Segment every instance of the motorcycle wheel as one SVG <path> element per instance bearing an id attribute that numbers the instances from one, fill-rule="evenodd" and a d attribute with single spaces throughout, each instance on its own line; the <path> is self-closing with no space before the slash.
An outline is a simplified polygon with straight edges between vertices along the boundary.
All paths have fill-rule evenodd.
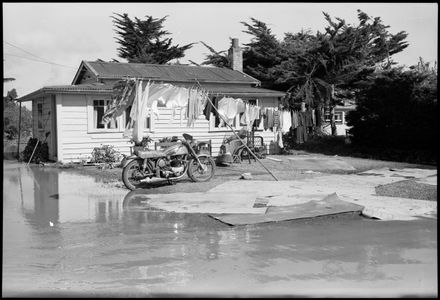
<path id="1" fill-rule="evenodd" d="M 189 161 L 188 168 L 188 175 L 192 181 L 197 182 L 201 182 L 208 181 L 214 176 L 215 170 L 215 163 L 213 159 L 211 157 L 207 156 L 201 156 L 203 157 L 199 157 L 200 162 L 206 167 L 204 171 L 199 165 L 196 159 L 192 159 Z"/>
<path id="2" fill-rule="evenodd" d="M 141 171 L 142 162 L 139 160 L 133 160 L 124 167 L 122 173 L 122 180 L 127 188 L 131 190 L 135 190 L 139 188 L 142 184 L 140 180 L 144 178 L 141 176 L 139 176 Z"/>

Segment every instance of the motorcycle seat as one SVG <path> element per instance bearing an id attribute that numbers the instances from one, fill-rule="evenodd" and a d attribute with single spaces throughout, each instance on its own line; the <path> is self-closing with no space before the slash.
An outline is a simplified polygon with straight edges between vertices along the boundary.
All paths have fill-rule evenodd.
<path id="1" fill-rule="evenodd" d="M 151 150 L 138 150 L 136 154 L 141 158 L 145 159 L 149 158 L 153 158 L 164 157 L 167 155 L 165 153 L 161 151 Z"/>

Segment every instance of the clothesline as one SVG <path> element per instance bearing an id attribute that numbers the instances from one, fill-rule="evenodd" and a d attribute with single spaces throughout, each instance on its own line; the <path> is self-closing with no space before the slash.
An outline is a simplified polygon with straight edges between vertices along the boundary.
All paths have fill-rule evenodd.
<path id="1" fill-rule="evenodd" d="M 171 84 L 162 80 L 156 81 L 154 81 L 155 76 L 147 77 L 139 77 L 127 76 L 123 76 L 121 81 L 126 81 L 131 80 L 135 81 L 140 80 L 148 80 L 152 81 L 151 84 Z M 202 86 L 198 80 L 194 78 L 195 82 L 192 86 L 191 88 L 195 88 L 193 87 L 196 86 L 201 89 L 206 90 L 206 91 L 209 95 L 219 97 L 217 96 L 222 96 L 227 97 L 225 96 L 230 96 L 230 94 L 226 92 L 212 91 L 208 88 L 204 86 Z M 182 83 L 182 84 L 177 83 L 173 83 L 174 86 L 179 87 L 183 87 L 188 88 L 186 84 Z"/>
<path id="2" fill-rule="evenodd" d="M 127 126 L 126 132 L 133 131 L 133 138 L 139 142 L 142 140 L 143 128 L 143 121 L 147 115 L 155 114 L 159 118 L 158 104 L 165 105 L 165 107 L 174 109 L 170 121 L 171 123 L 174 119 L 176 109 L 180 108 L 180 121 L 182 126 L 183 113 L 187 119 L 187 127 L 194 126 L 195 121 L 204 113 L 209 121 L 210 114 L 206 115 L 205 109 L 207 105 L 210 92 L 198 83 L 194 83 L 191 87 L 175 85 L 168 83 L 157 83 L 151 80 L 145 80 L 146 83 L 144 87 L 144 80 L 133 77 L 116 82 L 113 88 L 112 102 L 109 109 L 105 113 L 102 119 L 102 123 L 105 124 L 109 122 L 114 118 L 123 114 L 126 109 L 131 106 L 130 121 Z M 258 113 L 259 107 L 246 103 L 241 99 L 237 99 L 225 96 L 218 102 L 221 107 L 219 112 L 229 120 L 237 115 L 237 113 L 243 113 L 242 122 L 251 126 Z M 237 109 L 241 103 L 240 110 Z"/>
<path id="3" fill-rule="evenodd" d="M 209 122 L 212 114 L 220 116 L 216 120 L 216 126 L 232 125 L 237 116 L 240 115 L 239 123 L 247 125 L 248 130 L 255 127 L 275 132 L 279 145 L 283 148 L 282 135 L 290 130 L 298 128 L 298 114 L 303 112 L 290 109 L 286 107 L 279 108 L 267 107 L 263 108 L 240 98 L 234 98 L 223 93 L 209 91 L 197 81 L 190 87 L 154 81 L 150 79 L 146 80 L 134 77 L 127 77 L 127 79 L 118 81 L 113 87 L 112 103 L 103 116 L 102 123 L 106 124 L 113 118 L 122 115 L 131 105 L 130 118 L 126 131 L 132 130 L 133 138 L 138 142 L 142 141 L 144 119 L 149 115 L 155 114 L 158 119 L 160 117 L 158 106 L 160 104 L 173 109 L 170 124 L 174 119 L 176 111 L 180 107 L 180 123 L 182 127 L 183 115 L 187 118 L 186 127 L 194 126 L 196 120 L 203 114 Z"/>

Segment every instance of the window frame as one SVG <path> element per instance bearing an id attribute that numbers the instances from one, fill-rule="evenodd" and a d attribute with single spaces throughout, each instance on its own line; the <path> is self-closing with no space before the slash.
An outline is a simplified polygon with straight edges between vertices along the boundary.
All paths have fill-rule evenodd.
<path id="1" fill-rule="evenodd" d="M 143 131 L 145 133 L 150 133 L 154 132 L 154 122 L 155 116 L 150 109 L 150 113 L 151 114 L 147 115 L 146 123 L 149 118 L 149 128 L 148 126 L 144 126 Z M 131 106 L 129 106 L 124 112 L 121 117 L 122 117 L 123 123 L 123 127 L 122 131 L 124 131 L 127 125 L 128 120 L 129 118 L 129 114 L 131 111 Z M 129 110 L 130 108 L 130 112 L 126 112 Z M 148 125 L 146 124 L 144 123 L 144 125 Z"/>
<path id="2" fill-rule="evenodd" d="M 87 120 L 88 126 L 88 133 L 114 133 L 123 132 L 125 128 L 121 125 L 124 124 L 123 116 L 120 116 L 116 118 L 117 122 L 117 127 L 112 129 L 110 128 L 97 128 L 95 127 L 94 112 L 94 101 L 97 100 L 102 100 L 111 102 L 111 98 L 108 96 L 87 96 L 87 104 L 88 116 Z"/>
<path id="3" fill-rule="evenodd" d="M 343 112 L 341 111 L 335 111 L 334 113 L 335 119 L 335 123 L 339 123 L 342 124 L 343 122 Z M 325 114 L 324 116 L 325 122 L 329 122 L 331 121 L 330 116 L 330 114 Z M 336 119 L 336 116 L 340 116 L 340 119 Z"/>
<path id="4" fill-rule="evenodd" d="M 210 114 L 209 121 L 209 132 L 230 132 L 230 128 L 226 125 L 223 127 L 215 127 L 215 119 L 216 115 L 215 114 L 211 112 Z M 242 113 L 240 113 L 236 115 L 235 120 L 235 126 L 230 126 L 235 130 L 239 130 L 246 125 L 241 125 L 240 123 L 240 119 L 242 115 Z M 247 99 L 239 98 L 242 99 L 244 103 L 249 103 L 249 101 L 255 101 L 255 105 L 259 106 L 259 99 L 257 98 Z M 261 131 L 261 129 L 258 129 L 254 131 Z"/>

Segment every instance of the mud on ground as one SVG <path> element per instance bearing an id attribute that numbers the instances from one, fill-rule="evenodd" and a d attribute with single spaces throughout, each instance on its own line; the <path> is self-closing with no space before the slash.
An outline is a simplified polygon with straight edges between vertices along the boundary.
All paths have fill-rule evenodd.
<path id="1" fill-rule="evenodd" d="M 301 153 L 288 155 L 272 155 L 265 159 L 261 160 L 265 167 L 270 170 L 278 180 L 298 180 L 332 174 L 356 174 L 367 170 L 387 167 L 399 169 L 402 168 L 413 168 L 434 169 L 437 167 L 433 166 L 397 162 L 376 160 L 360 158 L 331 156 L 319 154 L 309 154 L 302 152 Z M 257 161 L 253 160 L 249 163 L 247 160 L 240 163 L 236 163 L 226 166 L 217 166 L 215 175 L 209 182 L 193 182 L 186 176 L 173 185 L 169 184 L 165 181 L 146 187 L 147 191 L 150 188 L 152 193 L 199 192 L 205 192 L 218 185 L 230 180 L 239 180 L 242 173 L 251 173 L 252 179 L 274 181 L 274 177 Z M 396 183 L 381 186 L 376 189 L 376 195 L 396 197 L 412 198 L 417 194 L 424 199 L 435 201 L 437 198 L 437 187 L 421 183 L 416 183 L 412 180 L 403 180 Z M 119 167 L 86 166 L 70 164 L 63 167 L 67 170 L 73 172 L 92 176 L 100 180 L 113 186 L 125 189 L 121 176 L 123 170 Z M 307 158 L 308 157 L 323 160 L 337 160 L 342 161 L 353 167 L 353 170 L 335 169 L 321 169 L 317 170 L 297 169 L 295 166 L 295 157 Z M 43 167 L 57 166 L 48 164 Z"/>

